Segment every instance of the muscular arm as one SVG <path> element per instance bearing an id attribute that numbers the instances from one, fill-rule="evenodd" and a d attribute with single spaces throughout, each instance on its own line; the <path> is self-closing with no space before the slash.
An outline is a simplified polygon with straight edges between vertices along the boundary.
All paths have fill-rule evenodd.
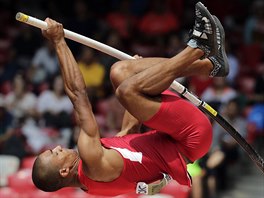
<path id="1" fill-rule="evenodd" d="M 112 149 L 105 149 L 101 144 L 99 130 L 87 94 L 84 80 L 77 64 L 71 52 L 64 39 L 63 29 L 62 25 L 50 19 L 45 19 L 48 25 L 47 29 L 42 31 L 44 36 L 52 42 L 54 46 L 60 63 L 60 67 L 66 92 L 74 106 L 74 110 L 80 130 L 80 134 L 78 138 L 78 150 L 83 163 L 83 169 L 88 177 L 95 180 L 104 182 L 111 181 L 119 176 L 123 169 L 123 160 L 119 153 Z"/>
<path id="2" fill-rule="evenodd" d="M 82 75 L 74 58 L 64 39 L 63 40 L 55 44 L 55 49 L 59 59 L 62 75 L 64 80 L 65 90 L 73 104 L 78 124 L 81 128 L 81 132 L 78 141 L 78 145 L 80 156 L 84 159 L 89 163 L 90 161 L 94 163 L 102 158 L 103 150 L 100 141 L 100 137 L 98 127 L 92 111 L 92 109 L 88 98 L 84 81 Z"/>
<path id="3" fill-rule="evenodd" d="M 47 37 L 52 42 L 54 46 L 60 63 L 60 67 L 62 75 L 64 82 L 65 90 L 68 96 L 73 104 L 78 124 L 80 128 L 80 134 L 78 140 L 78 148 L 80 156 L 83 161 L 83 163 L 89 176 L 91 172 L 98 175 L 103 175 L 107 172 L 115 167 L 115 163 L 112 163 L 112 160 L 108 161 L 110 155 L 114 160 L 115 158 L 111 152 L 103 148 L 100 141 L 100 136 L 98 126 L 92 111 L 91 105 L 88 98 L 85 85 L 84 80 L 77 64 L 71 52 L 64 39 L 63 30 L 62 25 L 50 19 L 45 19 L 48 24 L 48 29 L 42 32 Z"/>

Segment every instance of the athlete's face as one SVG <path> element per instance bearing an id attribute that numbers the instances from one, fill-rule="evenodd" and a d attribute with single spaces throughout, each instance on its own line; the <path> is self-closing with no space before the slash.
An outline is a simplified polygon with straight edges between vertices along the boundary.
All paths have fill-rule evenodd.
<path id="1" fill-rule="evenodd" d="M 75 150 L 63 148 L 60 146 L 58 146 L 53 149 L 47 150 L 40 155 L 39 157 L 42 157 L 40 158 L 45 159 L 46 164 L 49 166 L 56 166 L 60 168 L 73 166 L 74 162 L 78 159 L 78 154 Z"/>

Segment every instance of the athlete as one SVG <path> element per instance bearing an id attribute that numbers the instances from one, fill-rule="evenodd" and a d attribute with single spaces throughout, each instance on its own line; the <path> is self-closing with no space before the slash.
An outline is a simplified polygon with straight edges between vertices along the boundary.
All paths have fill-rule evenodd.
<path id="1" fill-rule="evenodd" d="M 46 21 L 49 27 L 43 31 L 43 35 L 52 42 L 60 62 L 60 67 L 65 87 L 65 91 L 73 104 L 78 124 L 80 128 L 80 133 L 77 144 L 78 152 L 58 146 L 51 150 L 47 150 L 38 156 L 33 166 L 32 177 L 34 184 L 43 191 L 55 191 L 61 188 L 70 186 L 79 187 L 91 194 L 114 196 L 127 193 L 144 191 L 143 187 L 138 186 L 139 182 L 151 183 L 163 179 L 163 172 L 182 185 L 191 186 L 191 181 L 186 169 L 186 164 L 193 162 L 206 154 L 210 147 L 212 138 L 212 128 L 207 117 L 194 106 L 167 89 L 176 77 L 198 75 L 225 76 L 228 72 L 228 65 L 224 47 L 224 31 L 218 19 L 210 14 L 208 10 L 201 3 L 197 3 L 194 29 L 186 48 L 177 55 L 169 59 L 161 58 L 144 58 L 117 62 L 112 67 L 110 76 L 117 97 L 126 110 L 121 131 L 116 137 L 108 138 L 100 138 L 98 126 L 95 120 L 90 102 L 86 92 L 84 80 L 73 56 L 64 39 L 63 26 L 47 17 Z M 136 134 L 141 123 L 153 129 L 142 134 Z"/>

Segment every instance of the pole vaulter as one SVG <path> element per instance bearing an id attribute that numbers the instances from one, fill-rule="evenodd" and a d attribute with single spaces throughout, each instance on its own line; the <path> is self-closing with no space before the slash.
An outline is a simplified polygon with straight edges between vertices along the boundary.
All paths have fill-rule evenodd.
<path id="1" fill-rule="evenodd" d="M 260 170 L 264 173 L 264 161 L 261 156 L 257 153 L 251 145 L 246 142 L 246 141 L 235 128 L 229 124 L 218 112 L 205 102 L 201 100 L 193 94 L 185 87 L 175 80 L 170 87 L 186 98 L 196 106 L 202 111 L 207 114 L 213 119 L 217 122 L 232 136 L 245 151 L 249 156 L 253 162 L 257 165 Z M 74 32 L 64 29 L 65 38 L 75 41 L 82 44 L 100 51 L 116 58 L 120 60 L 134 59 L 135 58 L 127 54 L 109 46 Z M 16 20 L 20 21 L 35 27 L 42 29 L 47 29 L 47 23 L 43 21 L 33 17 L 27 15 L 20 12 L 16 13 Z"/>

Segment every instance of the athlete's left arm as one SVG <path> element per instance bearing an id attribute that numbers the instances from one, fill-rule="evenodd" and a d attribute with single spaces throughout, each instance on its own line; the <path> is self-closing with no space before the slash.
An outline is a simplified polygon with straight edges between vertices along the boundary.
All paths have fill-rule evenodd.
<path id="1" fill-rule="evenodd" d="M 121 131 L 119 133 L 118 132 L 116 136 L 123 136 L 129 134 L 139 133 L 140 132 L 140 128 L 142 124 L 143 123 L 141 123 L 133 116 L 126 110 L 124 114 L 122 125 Z"/>

